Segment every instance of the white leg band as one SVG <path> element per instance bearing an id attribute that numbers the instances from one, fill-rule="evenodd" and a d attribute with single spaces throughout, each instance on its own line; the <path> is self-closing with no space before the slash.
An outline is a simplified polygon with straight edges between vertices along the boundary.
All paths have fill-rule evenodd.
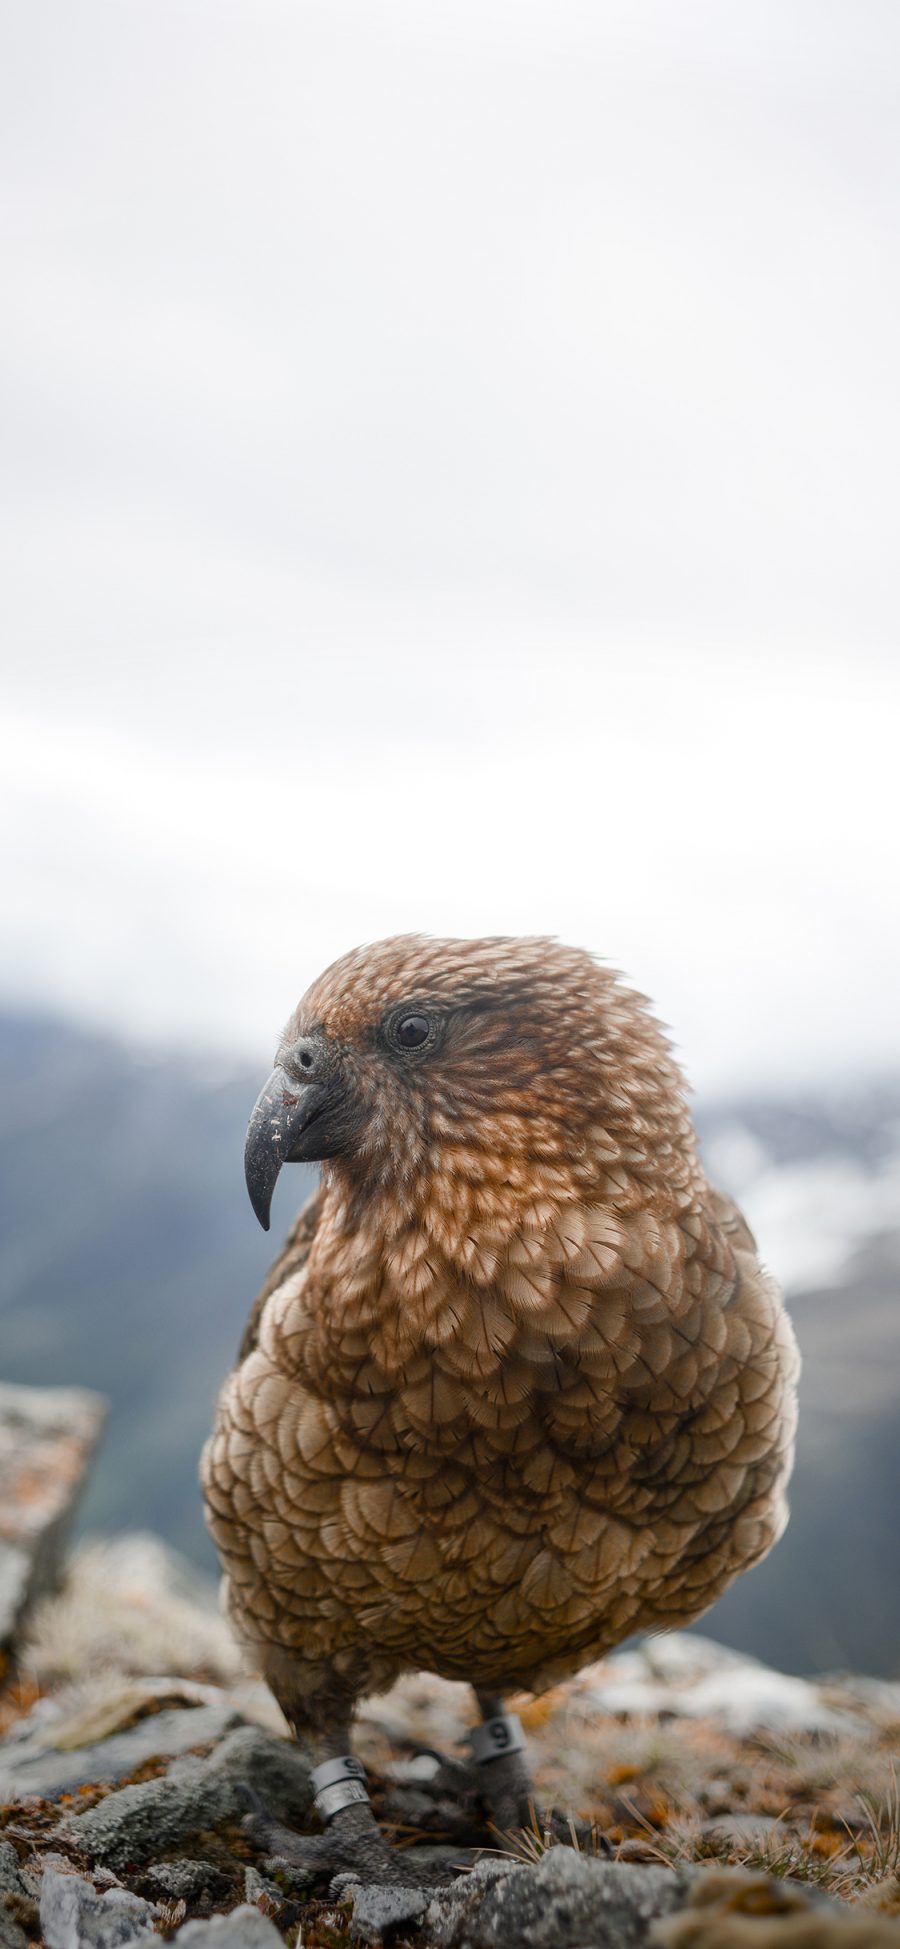
<path id="1" fill-rule="evenodd" d="M 352 1804 L 367 1803 L 369 1798 L 365 1784 L 365 1771 L 360 1761 L 350 1754 L 342 1757 L 323 1762 L 312 1771 L 310 1778 L 314 1793 L 314 1804 L 322 1820 L 327 1822 L 344 1808 Z"/>
<path id="2" fill-rule="evenodd" d="M 518 1716 L 510 1714 L 503 1714 L 482 1722 L 470 1735 L 474 1760 L 480 1765 L 513 1753 L 525 1751 L 526 1741 Z"/>
<path id="3" fill-rule="evenodd" d="M 347 1780 L 322 1788 L 315 1796 L 314 1805 L 322 1820 L 328 1822 L 343 1809 L 352 1804 L 369 1804 L 369 1797 L 365 1786 L 359 1781 Z"/>

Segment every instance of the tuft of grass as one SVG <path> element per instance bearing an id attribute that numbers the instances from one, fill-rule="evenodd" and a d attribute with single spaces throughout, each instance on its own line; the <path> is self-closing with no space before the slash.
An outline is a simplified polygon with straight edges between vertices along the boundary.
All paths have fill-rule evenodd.
<path id="1" fill-rule="evenodd" d="M 641 1831 L 645 1846 L 665 1863 L 711 1861 L 809 1885 L 850 1903 L 881 1884 L 900 1878 L 900 1785 L 892 1764 L 890 1786 L 881 1798 L 867 1790 L 856 1794 L 862 1815 L 860 1835 L 848 1830 L 848 1841 L 829 1852 L 822 1849 L 822 1836 L 812 1821 L 807 1832 L 790 1831 L 782 1824 L 790 1818 L 790 1808 L 778 1815 L 778 1827 L 757 1839 L 730 1839 L 726 1833 L 701 1835 L 692 1823 L 674 1823 L 662 1833 L 653 1827 L 633 1801 L 623 1800 L 634 1823 Z"/>
<path id="2" fill-rule="evenodd" d="M 881 1800 L 866 1790 L 857 1795 L 868 1836 L 869 1856 L 866 1866 L 866 1884 L 871 1885 L 900 1875 L 900 1793 L 895 1764 L 892 1760 L 890 1785 Z"/>
<path id="3" fill-rule="evenodd" d="M 518 1830 L 501 1830 L 492 1825 L 489 1830 L 503 1845 L 493 1849 L 482 1849 L 481 1853 L 495 1853 L 504 1858 L 510 1858 L 526 1865 L 536 1865 L 550 1848 L 562 1845 L 582 1854 L 606 1858 L 606 1851 L 601 1830 L 595 1823 L 577 1822 L 571 1815 L 554 1827 L 550 1817 L 543 1822 L 539 1821 L 534 1801 L 529 1801 L 529 1825 Z"/>
<path id="4" fill-rule="evenodd" d="M 166 1939 L 172 1939 L 187 1915 L 187 1904 L 183 1898 L 160 1902 L 158 1914 L 151 1925 L 157 1934 Z"/>
<path id="5" fill-rule="evenodd" d="M 787 1879 L 815 1887 L 824 1892 L 846 1898 L 848 1881 L 852 1881 L 853 1865 L 856 1858 L 853 1843 L 848 1843 L 831 1856 L 824 1856 L 814 1850 L 811 1835 L 808 1839 L 786 1833 L 777 1834 L 773 1831 L 756 1842 L 728 1850 L 728 1864 L 777 1879 Z M 719 1852 L 715 1858 L 721 1861 L 726 1857 Z"/>

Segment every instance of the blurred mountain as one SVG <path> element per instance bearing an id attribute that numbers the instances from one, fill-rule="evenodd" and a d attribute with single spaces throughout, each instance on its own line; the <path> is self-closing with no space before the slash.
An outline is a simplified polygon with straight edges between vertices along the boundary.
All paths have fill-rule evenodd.
<path id="1" fill-rule="evenodd" d="M 0 1013 L 0 1376 L 41 1385 L 81 1384 L 101 1390 L 113 1402 L 109 1428 L 82 1515 L 83 1527 L 153 1529 L 210 1567 L 214 1560 L 204 1532 L 195 1472 L 216 1389 L 234 1356 L 251 1298 L 312 1174 L 295 1167 L 278 1184 L 271 1239 L 259 1232 L 244 1193 L 241 1152 L 247 1116 L 267 1066 L 263 1055 L 257 1072 L 137 1051 L 53 1020 Z M 892 1676 L 900 1671 L 900 1574 L 893 1492 L 900 1464 L 900 1080 L 807 1098 L 742 1100 L 702 1106 L 698 1119 L 711 1174 L 740 1197 L 767 1259 L 786 1285 L 804 1357 L 799 1451 L 788 1536 L 766 1563 L 731 1589 L 703 1625 L 718 1639 L 789 1670 L 861 1670 Z"/>
<path id="2" fill-rule="evenodd" d="M 791 1489 L 791 1524 L 781 1544 L 759 1568 L 732 1587 L 702 1626 L 724 1641 L 767 1659 L 774 1651 L 782 1669 L 832 1671 L 841 1667 L 895 1677 L 900 1671 L 900 1565 L 894 1485 L 900 1468 L 900 1079 L 783 1102 L 767 1100 L 709 1106 L 697 1114 L 710 1175 L 737 1195 L 756 1232 L 764 1256 L 783 1282 L 803 1357 L 797 1463 Z"/>
<path id="3" fill-rule="evenodd" d="M 242 1145 L 247 1116 L 267 1069 L 263 1059 L 258 1076 L 183 1059 L 150 1056 L 55 1021 L 0 1015 L 0 1375 L 7 1380 L 48 1385 L 55 1379 L 99 1389 L 113 1406 L 100 1458 L 83 1509 L 83 1522 L 105 1530 L 138 1527 L 155 1530 L 212 1567 L 197 1485 L 197 1461 L 219 1383 L 233 1361 L 251 1300 L 272 1255 L 272 1244 L 256 1224 L 243 1186 Z M 285 1178 L 272 1230 L 285 1229 L 291 1205 L 313 1184 L 313 1174 L 296 1166 Z"/>

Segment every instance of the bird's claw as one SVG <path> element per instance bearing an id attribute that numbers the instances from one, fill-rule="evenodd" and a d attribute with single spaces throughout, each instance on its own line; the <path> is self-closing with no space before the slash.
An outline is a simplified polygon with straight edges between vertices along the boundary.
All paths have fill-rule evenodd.
<path id="1" fill-rule="evenodd" d="M 514 1765 L 501 1769 L 507 1777 L 501 1782 L 499 1763 L 488 1770 L 470 1761 L 452 1757 L 430 1746 L 409 1742 L 408 1749 L 416 1756 L 428 1756 L 437 1762 L 435 1771 L 426 1779 L 416 1782 L 416 1791 L 437 1802 L 451 1800 L 459 1811 L 461 1827 L 480 1825 L 485 1811 L 490 1832 L 508 1842 L 524 1836 L 542 1840 L 544 1836 L 583 1852 L 609 1858 L 615 1851 L 593 1822 L 538 1806 L 527 1774 Z M 392 1791 L 391 1800 L 403 1810 L 404 1787 Z"/>
<path id="2" fill-rule="evenodd" d="M 279 1872 L 293 1882 L 310 1880 L 318 1873 L 326 1872 L 329 1866 L 322 1845 L 328 1836 L 297 1834 L 270 1815 L 256 1791 L 244 1780 L 234 1783 L 237 1796 L 247 1809 L 241 1820 L 241 1829 L 266 1858 L 266 1871 Z"/>
<path id="3" fill-rule="evenodd" d="M 409 1882 L 409 1869 L 403 1865 L 402 1856 L 395 1855 L 383 1837 L 369 1809 L 356 1806 L 340 1813 L 322 1833 L 307 1834 L 294 1831 L 269 1814 L 253 1789 L 241 1782 L 237 1789 L 248 1810 L 241 1823 L 244 1832 L 263 1856 L 262 1871 L 296 1893 L 308 1888 L 313 1882 L 326 1879 L 332 1889 L 345 1889 L 352 1883 L 383 1885 Z"/>
<path id="4" fill-rule="evenodd" d="M 361 1877 L 357 1871 L 341 1871 L 332 1877 L 328 1891 L 329 1899 L 336 1902 L 353 1888 L 361 1885 Z"/>
<path id="5" fill-rule="evenodd" d="M 320 1834 L 299 1834 L 270 1815 L 253 1788 L 241 1781 L 236 1789 L 247 1810 L 241 1822 L 243 1830 L 263 1855 L 263 1871 L 297 1892 L 327 1877 L 334 1898 L 354 1883 L 388 1885 L 408 1882 L 411 1866 L 389 1847 L 367 1808 L 347 1809 L 350 1819 L 338 1817 Z M 590 1823 L 551 1812 L 543 1816 L 530 1793 L 523 1799 L 520 1780 L 508 1779 L 505 1794 L 491 1796 L 489 1811 L 491 1832 L 507 1844 L 548 1837 L 582 1851 L 609 1856 L 612 1852 L 608 1842 Z M 482 1770 L 449 1760 L 443 1784 L 476 1799 L 483 1779 Z M 417 1865 L 417 1879 L 423 1873 Z"/>

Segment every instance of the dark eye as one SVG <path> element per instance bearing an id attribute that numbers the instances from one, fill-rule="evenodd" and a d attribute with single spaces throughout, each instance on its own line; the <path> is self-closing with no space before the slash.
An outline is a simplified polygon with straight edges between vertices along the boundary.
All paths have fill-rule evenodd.
<path id="1" fill-rule="evenodd" d="M 411 1013 L 400 1018 L 393 1027 L 393 1039 L 400 1048 L 411 1049 L 420 1047 L 427 1041 L 431 1031 L 431 1023 L 425 1015 Z"/>

